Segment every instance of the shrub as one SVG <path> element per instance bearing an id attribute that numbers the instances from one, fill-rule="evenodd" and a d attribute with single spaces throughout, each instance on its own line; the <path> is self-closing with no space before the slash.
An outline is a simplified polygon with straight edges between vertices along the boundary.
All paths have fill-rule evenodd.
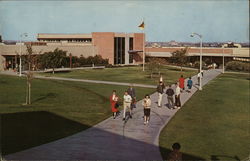
<path id="1" fill-rule="evenodd" d="M 194 63 L 194 67 L 197 68 L 201 67 L 200 66 L 200 61 L 195 61 Z M 205 62 L 203 60 L 202 62 L 202 68 L 205 68 L 206 66 Z"/>
<path id="2" fill-rule="evenodd" d="M 77 67 L 86 66 L 86 65 L 88 66 L 93 64 L 98 65 L 108 65 L 108 59 L 104 59 L 99 55 L 94 56 L 90 56 L 86 58 L 81 55 L 80 57 L 72 56 L 72 61 L 73 67 Z"/>
<path id="3" fill-rule="evenodd" d="M 226 70 L 241 71 L 250 71 L 249 67 L 249 63 L 236 61 L 231 61 L 227 63 L 226 66 Z"/>

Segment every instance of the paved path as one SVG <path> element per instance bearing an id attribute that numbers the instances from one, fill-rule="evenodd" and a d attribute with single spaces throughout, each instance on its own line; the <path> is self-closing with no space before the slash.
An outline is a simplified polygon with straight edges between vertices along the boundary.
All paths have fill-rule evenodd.
<path id="1" fill-rule="evenodd" d="M 53 80 L 57 80 L 70 81 L 83 82 L 90 83 L 103 84 L 118 85 L 125 86 L 129 86 L 132 84 L 130 83 L 117 82 L 109 81 L 92 80 L 84 79 L 79 79 L 69 78 L 57 77 L 53 77 L 43 76 L 35 75 L 34 78 L 42 79 Z M 156 86 L 154 85 L 139 84 L 133 83 L 133 86 L 136 87 L 152 88 L 156 88 Z M 14 72 L 10 71 L 3 71 L 1 72 L 0 73 L 1 74 L 16 76 L 20 76 Z"/>
<path id="2" fill-rule="evenodd" d="M 149 125 L 143 125 L 143 109 L 140 100 L 137 104 L 137 108 L 133 112 L 133 118 L 126 121 L 126 123 L 122 121 L 122 117 L 120 115 L 117 119 L 109 118 L 91 128 L 71 136 L 46 144 L 13 154 L 4 157 L 8 160 L 105 160 L 162 160 L 162 158 L 159 149 L 159 136 L 160 132 L 178 110 L 171 110 L 163 106 L 162 108 L 158 108 L 156 103 L 157 97 L 157 93 L 151 94 L 152 105 L 151 119 Z M 204 72 L 203 84 L 206 84 L 220 74 L 221 70 L 210 70 Z M 197 90 L 195 86 L 189 94 L 185 92 L 181 94 L 181 101 L 183 105 Z M 163 105 L 167 104 L 165 95 L 163 98 Z M 197 81 L 197 76 L 193 76 L 194 85 Z"/>

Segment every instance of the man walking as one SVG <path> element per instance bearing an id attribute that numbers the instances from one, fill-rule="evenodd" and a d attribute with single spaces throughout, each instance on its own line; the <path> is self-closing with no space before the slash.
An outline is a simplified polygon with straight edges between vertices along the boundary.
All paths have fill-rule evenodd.
<path id="1" fill-rule="evenodd" d="M 130 95 L 129 96 L 127 91 L 126 90 L 123 98 L 124 98 L 123 106 L 124 106 L 123 116 L 123 120 L 125 120 L 126 114 L 127 109 L 129 109 L 130 114 L 130 118 L 132 118 L 132 111 L 130 107 L 131 107 L 131 105 L 132 99 Z"/>
<path id="2" fill-rule="evenodd" d="M 129 90 L 127 90 L 129 95 L 130 95 L 132 99 L 131 106 L 132 110 L 134 108 L 136 108 L 136 97 L 135 88 L 134 90 L 133 85 L 132 85 L 127 89 Z"/>
<path id="3" fill-rule="evenodd" d="M 175 109 L 178 108 L 176 109 L 180 109 L 181 105 L 180 96 L 180 92 L 181 90 L 178 83 L 176 83 L 175 97 Z"/>
<path id="4" fill-rule="evenodd" d="M 164 91 L 165 86 L 162 81 L 160 81 L 158 87 L 157 85 L 158 99 L 158 107 L 161 107 L 162 105 L 162 98 Z"/>
<path id="5" fill-rule="evenodd" d="M 173 109 L 174 102 L 173 99 L 174 91 L 171 87 L 171 85 L 169 85 L 169 87 L 166 92 L 167 96 L 168 103 L 168 107 L 169 109 Z"/>
<path id="6" fill-rule="evenodd" d="M 198 80 L 198 85 L 200 85 L 200 80 L 202 79 L 202 75 L 200 71 L 197 76 Z"/>

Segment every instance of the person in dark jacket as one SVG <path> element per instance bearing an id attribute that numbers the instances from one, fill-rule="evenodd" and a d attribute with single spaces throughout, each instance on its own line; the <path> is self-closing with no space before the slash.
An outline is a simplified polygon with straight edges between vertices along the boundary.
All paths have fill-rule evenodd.
<path id="1" fill-rule="evenodd" d="M 163 82 L 161 81 L 160 80 L 158 87 L 157 85 L 158 99 L 158 107 L 161 107 L 162 105 L 162 98 L 164 91 L 165 86 Z"/>
<path id="2" fill-rule="evenodd" d="M 169 85 L 169 87 L 166 92 L 167 96 L 168 104 L 168 108 L 173 109 L 174 105 L 174 99 L 173 101 L 174 91 L 171 87 L 171 85 Z"/>
<path id="3" fill-rule="evenodd" d="M 133 85 L 131 85 L 128 89 L 127 91 L 130 96 L 131 96 L 132 100 L 131 105 L 131 109 L 136 108 L 136 97 L 135 88 L 134 90 Z"/>

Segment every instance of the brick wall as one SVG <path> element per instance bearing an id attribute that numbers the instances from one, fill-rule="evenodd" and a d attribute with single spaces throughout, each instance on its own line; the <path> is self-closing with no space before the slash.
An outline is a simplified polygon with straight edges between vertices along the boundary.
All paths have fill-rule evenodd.
<path id="1" fill-rule="evenodd" d="M 134 33 L 134 42 L 133 47 L 134 45 L 134 50 L 143 50 L 143 44 L 145 44 L 144 41 L 144 35 L 146 34 L 140 33 Z M 134 57 L 135 61 L 137 62 L 141 62 L 142 64 L 143 58 L 143 54 L 144 53 L 140 52 L 134 55 Z"/>
<path id="2" fill-rule="evenodd" d="M 110 64 L 114 64 L 114 38 L 115 34 L 112 32 L 93 32 L 92 34 L 92 38 L 93 46 L 94 44 L 97 48 L 97 50 L 98 54 L 102 56 L 103 58 L 108 59 Z"/>

